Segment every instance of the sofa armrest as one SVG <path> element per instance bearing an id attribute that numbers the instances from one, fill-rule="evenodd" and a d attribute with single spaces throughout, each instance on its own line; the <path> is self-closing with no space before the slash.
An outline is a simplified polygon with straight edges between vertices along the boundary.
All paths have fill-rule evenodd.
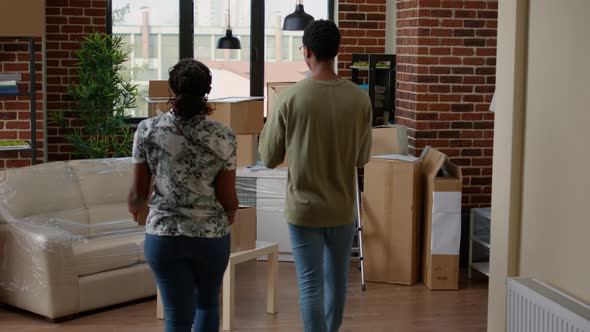
<path id="1" fill-rule="evenodd" d="M 22 222 L 0 224 L 0 301 L 50 318 L 57 318 L 77 313 L 79 306 L 79 286 L 78 277 L 72 253 L 72 244 L 78 240 L 75 236 L 61 229 L 40 223 Z"/>

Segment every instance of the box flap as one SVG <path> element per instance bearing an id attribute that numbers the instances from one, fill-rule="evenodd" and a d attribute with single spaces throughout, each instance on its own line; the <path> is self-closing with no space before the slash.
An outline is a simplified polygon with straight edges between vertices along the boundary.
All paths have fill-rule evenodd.
<path id="1" fill-rule="evenodd" d="M 421 159 L 413 156 L 403 155 L 391 154 L 393 155 L 384 155 L 372 156 L 370 157 L 374 159 L 393 160 L 397 160 L 410 162 L 414 162 L 418 160 L 420 160 Z"/>
<path id="2" fill-rule="evenodd" d="M 422 170 L 424 175 L 429 178 L 435 178 L 438 172 L 444 164 L 446 159 L 446 155 L 435 149 L 427 146 L 424 150 L 420 158 L 423 162 Z"/>
<path id="3" fill-rule="evenodd" d="M 264 100 L 264 97 L 226 97 L 224 98 L 210 99 L 209 102 L 212 103 L 239 103 L 243 102 L 260 101 Z"/>

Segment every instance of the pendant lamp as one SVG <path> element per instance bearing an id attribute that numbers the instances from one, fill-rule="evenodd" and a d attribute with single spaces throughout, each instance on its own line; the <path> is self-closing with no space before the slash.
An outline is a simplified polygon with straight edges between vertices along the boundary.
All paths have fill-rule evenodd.
<path id="1" fill-rule="evenodd" d="M 302 5 L 302 0 L 297 0 L 296 8 L 294 12 L 285 17 L 283 25 L 283 30 L 294 31 L 302 31 L 306 28 L 308 24 L 314 21 L 314 17 L 306 13 L 305 14 L 303 3 Z"/>
<path id="2" fill-rule="evenodd" d="M 236 37 L 233 36 L 232 30 L 230 24 L 230 11 L 231 13 L 230 4 L 230 0 L 228 0 L 228 10 L 227 27 L 225 36 L 220 38 L 218 41 L 217 48 L 220 49 L 241 49 L 241 45 L 240 40 Z"/>

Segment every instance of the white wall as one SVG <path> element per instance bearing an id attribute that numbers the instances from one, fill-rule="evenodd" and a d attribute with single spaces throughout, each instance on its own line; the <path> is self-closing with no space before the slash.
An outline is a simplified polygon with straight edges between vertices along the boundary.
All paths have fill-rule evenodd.
<path id="1" fill-rule="evenodd" d="M 590 0 L 555 1 L 551 0 L 536 0 L 530 2 L 528 69 L 523 189 L 523 196 L 520 274 L 524 276 L 537 276 L 590 302 L 590 251 L 588 246 L 590 233 L 590 37 Z"/>
<path id="2" fill-rule="evenodd" d="M 590 10 L 590 1 L 584 0 L 555 1 L 551 0 L 499 0 L 498 63 L 493 195 L 492 253 L 488 326 L 490 332 L 504 331 L 505 292 L 504 281 L 507 276 L 534 277 L 545 281 L 582 300 L 590 303 L 590 261 L 587 242 L 590 231 L 590 129 L 590 109 L 588 101 L 590 93 L 590 21 L 586 18 Z"/>
<path id="3" fill-rule="evenodd" d="M 390 54 L 396 54 L 396 0 L 387 0 L 386 5 L 386 32 L 385 49 L 385 53 Z"/>

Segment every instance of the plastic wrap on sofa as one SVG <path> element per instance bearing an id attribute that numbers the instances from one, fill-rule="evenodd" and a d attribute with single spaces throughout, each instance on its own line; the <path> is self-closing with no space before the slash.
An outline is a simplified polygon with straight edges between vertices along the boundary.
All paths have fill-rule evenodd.
<path id="1" fill-rule="evenodd" d="M 132 166 L 130 158 L 116 159 L 86 160 L 50 163 L 0 171 L 0 302 L 5 303 L 53 318 L 77 313 L 80 305 L 79 278 L 145 263 L 143 245 L 145 228 L 136 224 L 127 210 L 127 195 L 131 186 Z"/>

